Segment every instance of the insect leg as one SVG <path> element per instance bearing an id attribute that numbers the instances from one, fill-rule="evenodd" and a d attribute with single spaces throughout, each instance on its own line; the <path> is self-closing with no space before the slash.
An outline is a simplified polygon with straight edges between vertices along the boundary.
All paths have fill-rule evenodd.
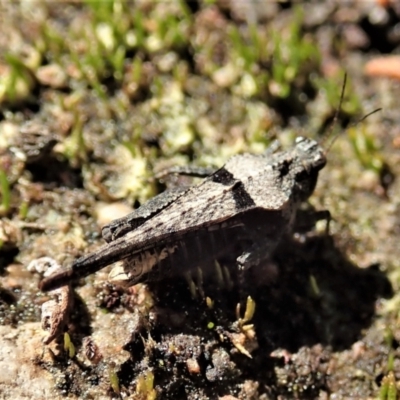
<path id="1" fill-rule="evenodd" d="M 311 210 L 301 210 L 297 213 L 295 222 L 293 232 L 303 234 L 309 232 L 314 228 L 316 223 L 319 221 L 325 220 L 326 222 L 325 232 L 328 236 L 329 232 L 330 223 L 332 219 L 330 212 L 327 210 L 321 210 L 317 211 L 313 209 Z"/>
<path id="2" fill-rule="evenodd" d="M 239 271 L 244 271 L 250 268 L 250 267 L 258 265 L 261 261 L 269 257 L 272 253 L 275 248 L 275 243 L 271 243 L 267 239 L 262 241 L 258 241 L 253 243 L 248 250 L 245 251 L 236 259 Z"/>
<path id="3" fill-rule="evenodd" d="M 264 152 L 263 155 L 266 157 L 270 157 L 281 148 L 281 144 L 278 140 L 274 140 L 268 147 Z"/>

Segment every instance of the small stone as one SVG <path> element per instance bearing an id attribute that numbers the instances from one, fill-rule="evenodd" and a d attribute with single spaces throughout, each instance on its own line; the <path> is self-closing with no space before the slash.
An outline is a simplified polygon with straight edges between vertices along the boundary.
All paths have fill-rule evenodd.
<path id="1" fill-rule="evenodd" d="M 49 86 L 55 89 L 67 87 L 67 75 L 60 65 L 56 64 L 50 64 L 38 68 L 37 73 L 36 71 L 36 76 L 39 82 L 44 85 Z"/>
<path id="2" fill-rule="evenodd" d="M 98 223 L 100 227 L 101 226 L 105 225 L 111 222 L 116 219 L 123 217 L 133 211 L 132 207 L 124 203 L 120 202 L 116 202 L 109 204 L 102 204 L 98 205 L 96 210 Z"/>
<path id="3" fill-rule="evenodd" d="M 189 373 L 194 374 L 199 374 L 200 372 L 200 367 L 196 359 L 192 358 L 188 358 L 186 362 Z"/>

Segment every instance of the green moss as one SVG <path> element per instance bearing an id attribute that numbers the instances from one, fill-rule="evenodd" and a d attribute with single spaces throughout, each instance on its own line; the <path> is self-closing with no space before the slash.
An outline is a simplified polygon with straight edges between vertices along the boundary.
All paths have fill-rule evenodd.
<path id="1" fill-rule="evenodd" d="M 32 100 L 32 91 L 36 84 L 36 81 L 32 71 L 20 57 L 11 53 L 9 53 L 4 56 L 5 61 L 8 65 L 9 68 L 4 71 L 0 74 L 0 105 L 4 104 L 11 105 L 16 105 L 23 101 Z"/>
<path id="2" fill-rule="evenodd" d="M 64 335 L 64 349 L 67 353 L 69 358 L 74 358 L 76 353 L 74 344 L 72 342 L 69 334 L 67 333 L 69 332 L 65 332 Z"/>
<path id="3" fill-rule="evenodd" d="M 77 167 L 83 164 L 87 161 L 87 154 L 85 142 L 83 134 L 84 125 L 83 118 L 76 112 L 74 118 L 74 124 L 70 136 L 64 140 L 63 145 L 63 153 L 66 158 L 70 160 L 71 165 Z"/>
<path id="4" fill-rule="evenodd" d="M 11 204 L 11 190 L 9 182 L 7 176 L 6 172 L 2 169 L 0 167 L 0 190 L 1 198 L 0 211 L 0 215 L 4 216 L 5 215 L 9 212 Z"/>
<path id="5" fill-rule="evenodd" d="M 319 64 L 320 60 L 320 55 L 317 46 L 311 40 L 309 36 L 303 34 L 302 29 L 303 11 L 302 7 L 297 7 L 294 13 L 294 17 L 287 31 L 282 34 L 281 30 L 271 30 L 271 35 L 273 46 L 272 57 L 273 61 L 271 75 L 270 89 L 275 96 L 282 98 L 286 98 L 290 95 L 292 86 L 295 80 L 311 67 Z"/>
<path id="6" fill-rule="evenodd" d="M 364 168 L 372 171 L 378 175 L 380 175 L 385 164 L 383 158 L 381 151 L 381 147 L 375 135 L 371 133 L 367 125 L 363 123 L 348 129 L 348 135 L 355 155 Z"/>
<path id="7" fill-rule="evenodd" d="M 314 275 L 310 275 L 309 278 L 311 293 L 313 297 L 318 298 L 321 296 L 321 292 L 316 278 Z"/>
<path id="8" fill-rule="evenodd" d="M 240 304 L 237 305 L 236 314 L 237 319 L 240 327 L 243 327 L 249 322 L 253 319 L 256 307 L 256 304 L 254 300 L 249 296 L 248 295 L 246 302 L 246 307 L 245 312 L 243 318 L 239 315 L 241 314 L 240 309 Z"/>
<path id="9" fill-rule="evenodd" d="M 112 389 L 115 393 L 119 395 L 120 393 L 120 384 L 119 379 L 117 373 L 114 368 L 110 366 L 109 369 L 109 377 L 110 385 Z"/>
<path id="10" fill-rule="evenodd" d="M 391 370 L 388 374 L 383 377 L 380 390 L 379 393 L 379 399 L 382 400 L 396 400 L 397 398 L 397 391 L 398 393 L 396 379 L 393 372 Z"/>
<path id="11" fill-rule="evenodd" d="M 138 377 L 136 385 L 136 395 L 140 398 L 146 400 L 155 400 L 157 397 L 157 393 L 155 389 L 154 388 L 154 375 L 152 371 L 148 371 L 145 373 Z"/>

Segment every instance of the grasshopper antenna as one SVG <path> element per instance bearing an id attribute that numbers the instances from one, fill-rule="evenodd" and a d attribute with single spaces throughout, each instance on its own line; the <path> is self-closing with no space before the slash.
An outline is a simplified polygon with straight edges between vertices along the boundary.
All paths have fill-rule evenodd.
<path id="1" fill-rule="evenodd" d="M 320 143 L 321 147 L 325 148 L 326 154 L 329 152 L 332 146 L 338 137 L 339 133 L 333 136 L 332 135 L 333 130 L 336 124 L 337 124 L 339 113 L 341 109 L 344 97 L 345 90 L 347 82 L 347 73 L 345 73 L 344 76 L 341 92 L 339 103 L 339 104 L 335 112 L 333 120 L 330 126 L 328 131 L 323 137 Z M 330 137 L 331 139 L 332 136 L 330 143 L 327 146 L 326 143 Z"/>
<path id="2" fill-rule="evenodd" d="M 347 80 L 347 73 L 345 73 L 342 88 L 338 107 L 335 112 L 334 118 L 328 132 L 324 136 L 321 141 L 321 145 L 325 150 L 327 155 L 332 146 L 338 137 L 339 133 L 332 136 L 333 129 L 337 123 L 338 117 L 342 106 Z M 382 108 L 379 108 L 372 111 L 365 115 L 356 122 L 351 124 L 350 126 L 356 126 L 370 116 L 375 113 L 382 110 Z M 330 137 L 332 137 L 330 143 L 326 147 L 324 146 Z"/>

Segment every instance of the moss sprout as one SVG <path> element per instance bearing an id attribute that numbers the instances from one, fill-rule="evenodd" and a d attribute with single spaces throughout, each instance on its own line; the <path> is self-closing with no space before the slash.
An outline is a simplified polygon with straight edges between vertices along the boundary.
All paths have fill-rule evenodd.
<path id="1" fill-rule="evenodd" d="M 390 371 L 388 374 L 383 377 L 380 390 L 379 393 L 379 399 L 382 400 L 396 400 L 397 398 L 398 389 L 397 388 L 397 384 L 393 371 Z"/>
<path id="2" fill-rule="evenodd" d="M 118 395 L 120 394 L 120 384 L 117 372 L 113 366 L 110 366 L 108 371 L 109 373 L 109 377 L 110 385 L 113 391 Z"/>
<path id="3" fill-rule="evenodd" d="M 0 215 L 4 216 L 5 215 L 9 212 L 11 205 L 11 191 L 9 182 L 7 176 L 6 172 L 2 169 L 0 167 L 0 192 L 1 196 L 0 211 Z"/>
<path id="4" fill-rule="evenodd" d="M 69 358 L 74 358 L 76 353 L 75 347 L 71 340 L 71 338 L 67 331 L 64 334 L 64 349 L 67 353 Z"/>
<path id="5" fill-rule="evenodd" d="M 136 387 L 136 394 L 140 399 L 147 400 L 155 400 L 157 397 L 157 393 L 155 389 L 154 388 L 154 376 L 153 372 L 149 370 L 144 374 L 140 375 L 137 380 Z"/>

